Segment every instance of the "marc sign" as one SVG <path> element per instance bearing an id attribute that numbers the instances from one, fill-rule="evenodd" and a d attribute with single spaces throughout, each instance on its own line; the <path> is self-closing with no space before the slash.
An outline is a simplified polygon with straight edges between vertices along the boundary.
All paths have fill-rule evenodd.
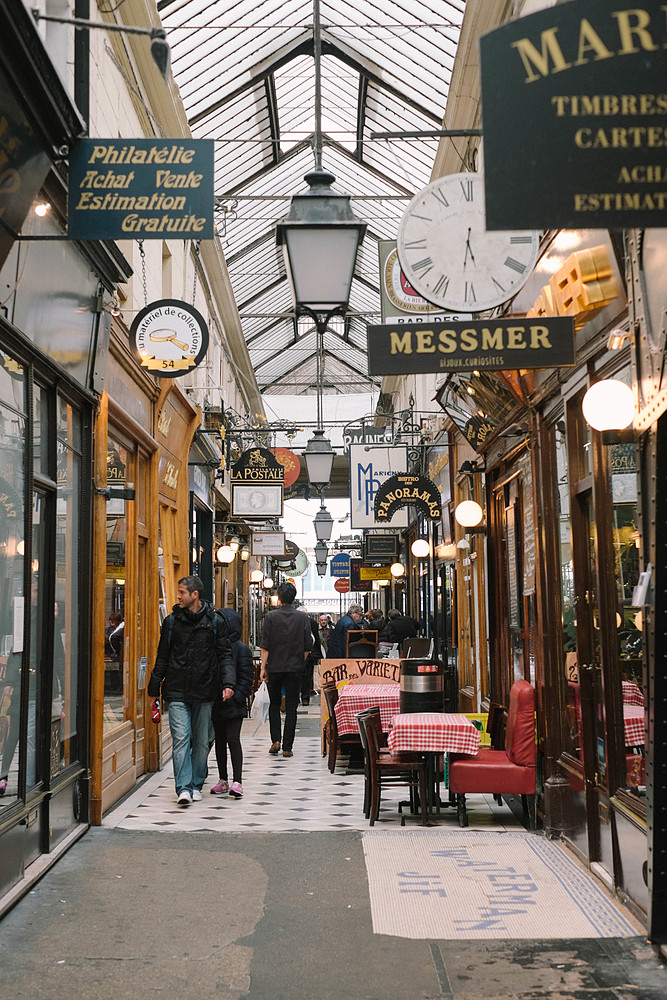
<path id="1" fill-rule="evenodd" d="M 213 238 L 213 140 L 81 139 L 75 145 L 70 162 L 68 204 L 68 234 L 70 238 L 85 240 L 108 239 L 163 239 L 170 236 L 200 240 Z"/>
<path id="2" fill-rule="evenodd" d="M 191 305 L 180 300 L 164 299 L 148 305 L 137 314 L 130 327 L 130 339 L 141 367 L 162 378 L 173 378 L 186 374 L 201 363 L 206 354 L 209 341 L 208 327 L 200 313 Z"/>
<path id="3" fill-rule="evenodd" d="M 440 323 L 368 326 L 368 354 L 369 374 L 374 375 L 482 370 L 509 370 L 567 366 L 574 365 L 574 322 L 568 317 L 534 319 L 516 318 Z"/>
<path id="4" fill-rule="evenodd" d="M 487 228 L 494 230 L 522 228 L 638 228 L 667 226 L 667 10 L 664 0 L 609 4 L 609 0 L 573 0 L 510 22 L 482 37 L 480 42 Z M 515 135 L 517 142 L 507 142 L 508 135 Z"/>

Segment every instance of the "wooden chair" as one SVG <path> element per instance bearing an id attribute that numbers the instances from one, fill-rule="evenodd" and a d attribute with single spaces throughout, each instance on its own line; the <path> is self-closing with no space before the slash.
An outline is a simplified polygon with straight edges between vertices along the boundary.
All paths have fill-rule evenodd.
<path id="1" fill-rule="evenodd" d="M 535 705 L 535 690 L 526 680 L 518 680 L 511 688 L 506 730 L 506 749 L 481 748 L 477 756 L 454 755 L 450 758 L 449 771 L 449 784 L 450 794 L 456 794 L 459 822 L 463 828 L 468 825 L 465 801 L 465 793 L 492 793 L 494 797 L 512 794 L 521 795 L 526 825 L 534 826 L 534 809 L 528 809 L 528 795 L 534 798 L 536 783 Z"/>
<path id="2" fill-rule="evenodd" d="M 356 715 L 364 758 L 364 814 L 365 818 L 370 818 L 371 792 L 371 779 L 369 762 L 368 743 L 365 726 L 359 721 L 363 717 L 368 717 L 374 725 L 378 738 L 380 756 L 385 756 L 390 753 L 386 748 L 386 735 L 382 730 L 380 708 L 377 706 L 373 706 Z"/>
<path id="3" fill-rule="evenodd" d="M 349 630 L 346 635 L 346 658 L 351 659 L 376 659 L 378 640 L 378 630 L 372 630 L 364 629 L 362 630 Z"/>
<path id="4" fill-rule="evenodd" d="M 339 750 L 344 747 L 355 748 L 360 746 L 359 734 L 339 735 L 334 709 L 338 698 L 338 690 L 334 682 L 323 685 L 322 690 L 325 700 L 329 717 L 328 724 L 328 767 L 331 773 L 334 773 Z"/>
<path id="5" fill-rule="evenodd" d="M 369 825 L 373 826 L 379 814 L 382 786 L 390 784 L 406 786 L 419 791 L 421 819 L 422 825 L 428 825 L 427 806 L 427 766 L 425 758 L 415 755 L 402 754 L 396 757 L 388 751 L 382 751 L 379 745 L 378 734 L 378 726 L 373 710 L 366 710 L 357 716 L 361 736 L 370 784 L 370 803 L 368 807 L 365 799 L 365 815 L 369 817 Z"/>

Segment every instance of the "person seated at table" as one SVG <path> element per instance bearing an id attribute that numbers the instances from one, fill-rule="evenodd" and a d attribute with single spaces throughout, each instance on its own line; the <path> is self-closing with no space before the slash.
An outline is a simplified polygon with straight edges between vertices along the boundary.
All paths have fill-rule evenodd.
<path id="1" fill-rule="evenodd" d="M 408 638 L 413 638 L 417 636 L 418 632 L 414 621 L 411 617 L 402 614 L 399 610 L 393 608 L 388 611 L 387 640 L 392 643 L 399 643 Z"/>
<path id="2" fill-rule="evenodd" d="M 346 614 L 341 617 L 336 624 L 330 639 L 327 654 L 327 658 L 345 658 L 347 650 L 347 633 L 351 630 L 361 628 L 360 624 L 363 616 L 363 608 L 358 604 L 351 604 L 348 609 Z"/>
<path id="3" fill-rule="evenodd" d="M 370 629 L 378 631 L 378 643 L 389 641 L 387 637 L 388 629 L 388 622 L 386 621 L 382 612 L 379 608 L 371 608 L 367 613 Z"/>

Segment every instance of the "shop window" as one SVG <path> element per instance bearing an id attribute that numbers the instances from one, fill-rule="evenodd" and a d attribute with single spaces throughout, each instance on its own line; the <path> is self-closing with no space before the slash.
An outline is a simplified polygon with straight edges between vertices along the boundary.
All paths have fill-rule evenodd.
<path id="1" fill-rule="evenodd" d="M 126 698 L 125 639 L 124 625 L 127 545 L 127 530 L 126 501 L 121 499 L 107 500 L 106 529 L 107 546 L 106 561 L 105 604 L 106 627 L 105 638 L 104 727 L 105 732 L 123 722 Z M 121 444 L 109 438 L 107 448 L 107 485 L 113 488 L 125 488 L 128 476 L 128 452 Z"/>
<path id="2" fill-rule="evenodd" d="M 565 740 L 564 750 L 583 763 L 582 743 L 581 704 L 578 667 L 575 594 L 568 464 L 565 424 L 561 421 L 556 424 L 555 431 L 559 545 L 562 624 L 562 646 L 567 685 Z"/>
<path id="3" fill-rule="evenodd" d="M 55 627 L 53 631 L 52 731 L 52 740 L 58 743 L 58 769 L 68 766 L 78 758 L 77 707 L 79 680 L 79 613 L 80 603 L 79 580 L 81 523 L 79 519 L 80 503 L 82 427 L 80 413 L 61 398 L 58 402 L 57 443 L 57 481 L 55 531 Z M 56 755 L 52 745 L 51 772 L 56 767 Z M 56 740 L 56 726 L 60 736 Z"/>
<path id="4" fill-rule="evenodd" d="M 26 426 L 23 414 L 24 383 L 22 369 L 17 368 L 11 375 L 6 365 L 0 371 L 0 380 L 3 401 L 12 402 L 14 406 L 0 404 L 0 433 L 3 443 L 0 476 L 0 593 L 0 782 L 0 810 L 15 803 L 19 792 L 19 739 L 21 728 L 21 687 L 25 677 L 22 667 L 24 640 L 24 556 L 25 552 L 23 487 L 25 454 L 24 449 Z"/>

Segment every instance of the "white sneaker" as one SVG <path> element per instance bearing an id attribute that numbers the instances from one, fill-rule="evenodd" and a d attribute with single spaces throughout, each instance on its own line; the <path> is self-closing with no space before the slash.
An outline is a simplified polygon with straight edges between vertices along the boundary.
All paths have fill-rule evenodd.
<path id="1" fill-rule="evenodd" d="M 193 789 L 192 796 L 192 800 L 193 802 L 197 802 L 202 800 L 202 795 L 200 790 L 198 789 Z"/>
<path id="2" fill-rule="evenodd" d="M 179 795 L 176 803 L 180 806 L 186 807 L 190 805 L 193 800 L 190 791 L 184 788 Z"/>

